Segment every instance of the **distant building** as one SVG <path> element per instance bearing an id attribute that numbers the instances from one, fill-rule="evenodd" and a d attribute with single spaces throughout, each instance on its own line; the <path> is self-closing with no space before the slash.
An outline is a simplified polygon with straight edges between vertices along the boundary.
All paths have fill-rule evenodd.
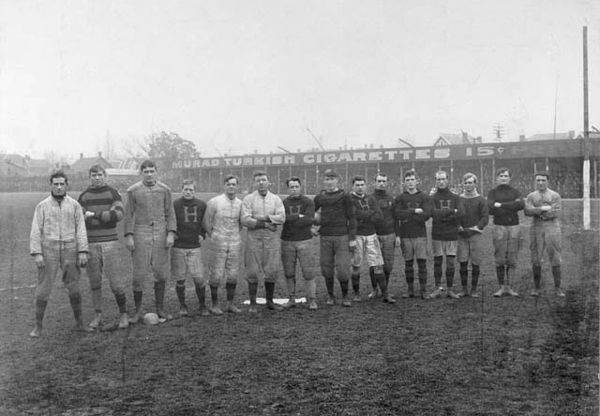
<path id="1" fill-rule="evenodd" d="M 70 172 L 77 174 L 86 174 L 89 172 L 89 168 L 94 165 L 99 165 L 106 169 L 112 168 L 112 165 L 103 157 L 101 152 L 98 152 L 98 155 L 94 157 L 84 157 L 83 153 L 80 154 L 80 158 L 71 164 L 70 168 Z"/>
<path id="2" fill-rule="evenodd" d="M 14 176 L 23 177 L 28 176 L 28 169 L 27 162 L 26 158 L 20 155 L 14 154 L 0 154 L 0 176 L 5 177 L 16 177 Z"/>
<path id="3" fill-rule="evenodd" d="M 54 168 L 50 162 L 45 159 L 33 159 L 26 155 L 26 159 L 28 168 L 28 176 L 44 176 L 49 174 Z"/>
<path id="4" fill-rule="evenodd" d="M 441 147 L 454 145 L 471 144 L 475 144 L 482 143 L 482 137 L 474 137 L 465 132 L 461 132 L 460 134 L 444 133 L 440 134 L 437 139 L 432 146 Z"/>

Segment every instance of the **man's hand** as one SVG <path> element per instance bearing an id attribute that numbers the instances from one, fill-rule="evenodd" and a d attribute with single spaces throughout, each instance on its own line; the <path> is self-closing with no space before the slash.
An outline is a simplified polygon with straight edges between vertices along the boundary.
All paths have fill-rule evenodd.
<path id="1" fill-rule="evenodd" d="M 201 243 L 205 240 L 205 236 L 204 238 L 200 233 L 198 236 L 198 242 Z"/>
<path id="2" fill-rule="evenodd" d="M 135 250 L 135 246 L 134 242 L 133 235 L 130 234 L 125 237 L 125 244 L 127 249 L 131 252 L 132 252 Z"/>
<path id="3" fill-rule="evenodd" d="M 503 205 L 501 203 L 497 202 L 495 202 L 494 205 L 495 208 L 499 208 Z"/>
<path id="4" fill-rule="evenodd" d="M 174 244 L 175 239 L 175 235 L 173 232 L 169 231 L 166 238 L 166 246 L 167 248 L 171 248 Z"/>
<path id="5" fill-rule="evenodd" d="M 349 243 L 349 250 L 353 255 L 356 249 L 356 244 L 357 246 L 356 240 L 350 240 Z"/>
<path id="6" fill-rule="evenodd" d="M 544 212 L 547 212 L 551 210 L 552 208 L 552 207 L 548 205 L 545 205 L 539 208 Z"/>
<path id="7" fill-rule="evenodd" d="M 422 214 L 424 212 L 422 208 L 415 208 L 414 211 L 415 214 Z"/>
<path id="8" fill-rule="evenodd" d="M 41 269 L 45 267 L 45 265 L 44 258 L 42 254 L 36 254 L 34 257 L 34 261 L 38 269 Z"/>
<path id="9" fill-rule="evenodd" d="M 266 222 L 265 224 L 265 228 L 271 231 L 276 231 L 277 229 L 277 225 L 270 222 Z"/>
<path id="10" fill-rule="evenodd" d="M 86 211 L 84 214 L 85 218 L 88 219 L 86 218 L 91 218 L 95 216 L 95 213 L 91 211 Z"/>
<path id="11" fill-rule="evenodd" d="M 87 253 L 78 253 L 78 263 L 79 267 L 84 268 L 86 267 L 88 262 L 88 258 Z"/>
<path id="12" fill-rule="evenodd" d="M 400 237 L 397 236 L 395 239 L 395 242 L 394 247 L 400 247 L 401 245 L 401 241 Z"/>

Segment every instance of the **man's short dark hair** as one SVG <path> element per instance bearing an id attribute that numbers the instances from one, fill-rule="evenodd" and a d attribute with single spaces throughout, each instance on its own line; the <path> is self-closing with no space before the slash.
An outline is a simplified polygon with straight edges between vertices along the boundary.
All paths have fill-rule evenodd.
<path id="1" fill-rule="evenodd" d="M 154 161 L 147 159 L 148 160 L 144 160 L 140 166 L 140 171 L 141 173 L 144 169 L 153 167 L 156 170 L 158 170 L 156 165 Z"/>
<path id="2" fill-rule="evenodd" d="M 548 181 L 550 179 L 550 175 L 548 171 L 539 171 L 534 174 L 534 179 L 537 176 L 545 176 Z"/>
<path id="3" fill-rule="evenodd" d="M 378 172 L 375 176 L 375 180 L 377 180 L 377 177 L 383 177 L 387 179 L 388 178 L 387 174 L 386 174 L 383 172 Z"/>
<path id="4" fill-rule="evenodd" d="M 66 183 L 68 184 L 68 178 L 65 172 L 64 171 L 59 169 L 59 170 L 54 171 L 50 176 L 49 181 L 51 185 L 53 183 L 53 179 L 58 178 L 64 178 Z"/>
<path id="5" fill-rule="evenodd" d="M 303 184 L 302 183 L 300 178 L 296 176 L 293 176 L 286 180 L 286 185 L 289 189 L 289 183 L 293 181 L 294 182 L 298 182 L 299 185 Z"/>
<path id="6" fill-rule="evenodd" d="M 192 179 L 184 179 L 182 182 L 182 188 L 190 185 L 194 187 L 195 189 L 195 181 Z"/>
<path id="7" fill-rule="evenodd" d="M 404 179 L 408 178 L 406 177 L 415 176 L 413 177 L 417 178 L 417 174 L 415 170 L 411 169 L 404 173 Z"/>
<path id="8" fill-rule="evenodd" d="M 500 175 L 500 174 L 505 172 L 508 173 L 509 177 L 512 177 L 512 173 L 510 169 L 506 167 L 501 167 L 496 170 L 496 177 Z"/>
<path id="9" fill-rule="evenodd" d="M 254 179 L 258 178 L 256 177 L 265 176 L 269 177 L 268 176 L 266 171 L 255 171 L 253 174 L 253 179 Z"/>
<path id="10" fill-rule="evenodd" d="M 105 168 L 102 165 L 98 164 L 97 164 L 90 166 L 88 174 L 90 175 L 93 173 L 101 173 L 106 174 Z"/>
<path id="11" fill-rule="evenodd" d="M 229 174 L 225 176 L 224 180 L 224 184 L 226 184 L 229 180 L 234 179 L 236 180 L 236 184 L 239 184 L 239 177 L 237 175 L 231 174 Z"/>
<path id="12" fill-rule="evenodd" d="M 352 184 L 354 185 L 354 183 L 358 181 L 362 181 L 365 182 L 365 180 L 364 176 L 360 175 L 355 175 L 352 180 Z"/>

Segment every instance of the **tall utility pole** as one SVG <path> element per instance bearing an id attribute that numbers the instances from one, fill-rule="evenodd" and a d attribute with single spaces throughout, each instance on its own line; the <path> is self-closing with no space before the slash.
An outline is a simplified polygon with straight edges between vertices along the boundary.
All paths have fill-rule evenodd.
<path id="1" fill-rule="evenodd" d="M 584 100 L 583 105 L 583 132 L 584 136 L 583 143 L 584 156 L 583 165 L 583 226 L 584 230 L 589 230 L 591 225 L 590 211 L 591 207 L 590 196 L 590 160 L 589 125 L 588 102 L 588 61 L 587 38 L 587 26 L 583 26 L 583 96 Z"/>
<path id="2" fill-rule="evenodd" d="M 504 134 L 504 129 L 502 125 L 501 124 L 497 124 L 493 126 L 493 131 L 496 139 L 501 140 Z"/>

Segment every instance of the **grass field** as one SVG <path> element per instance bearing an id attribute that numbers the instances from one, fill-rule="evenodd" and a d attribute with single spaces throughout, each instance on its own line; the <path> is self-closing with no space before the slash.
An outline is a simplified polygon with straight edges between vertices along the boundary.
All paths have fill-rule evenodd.
<path id="1" fill-rule="evenodd" d="M 532 287 L 528 245 L 528 221 L 523 222 L 525 236 L 515 288 L 523 297 L 495 299 L 490 296 L 496 288 L 489 229 L 485 231 L 488 263 L 482 264 L 481 299 L 400 300 L 394 306 L 375 301 L 363 301 L 350 308 L 326 307 L 324 281 L 319 277 L 317 290 L 320 309 L 313 313 L 302 307 L 280 313 L 261 310 L 255 316 L 247 314 L 201 317 L 197 313 L 156 326 L 137 325 L 121 331 L 84 334 L 73 331 L 73 320 L 65 290 L 57 285 L 50 299 L 42 338 L 33 341 L 27 335 L 33 324 L 33 296 L 36 271 L 27 249 L 32 210 L 43 194 L 0 194 L 0 415 L 428 415 L 598 415 L 598 234 L 563 222 L 563 275 L 567 298 L 561 301 L 551 296 L 549 265 L 544 265 L 545 296 L 535 300 L 527 295 Z M 406 290 L 399 251 L 390 289 L 397 297 Z M 103 288 L 106 316 L 116 320 L 118 314 L 107 284 Z M 86 321 L 93 317 L 86 275 L 82 279 Z M 172 281 L 165 301 L 172 314 L 178 310 Z M 248 295 L 245 281 L 240 277 L 236 299 L 239 303 Z M 123 249 L 122 272 L 130 276 L 130 254 Z M 143 306 L 152 311 L 153 297 L 149 281 Z M 187 294 L 190 307 L 197 307 L 191 283 Z M 280 277 L 275 294 L 285 297 L 284 281 Z M 368 292 L 368 277 L 363 273 L 362 290 Z M 429 289 L 434 289 L 430 263 Z M 128 306 L 133 303 L 128 292 Z"/>

